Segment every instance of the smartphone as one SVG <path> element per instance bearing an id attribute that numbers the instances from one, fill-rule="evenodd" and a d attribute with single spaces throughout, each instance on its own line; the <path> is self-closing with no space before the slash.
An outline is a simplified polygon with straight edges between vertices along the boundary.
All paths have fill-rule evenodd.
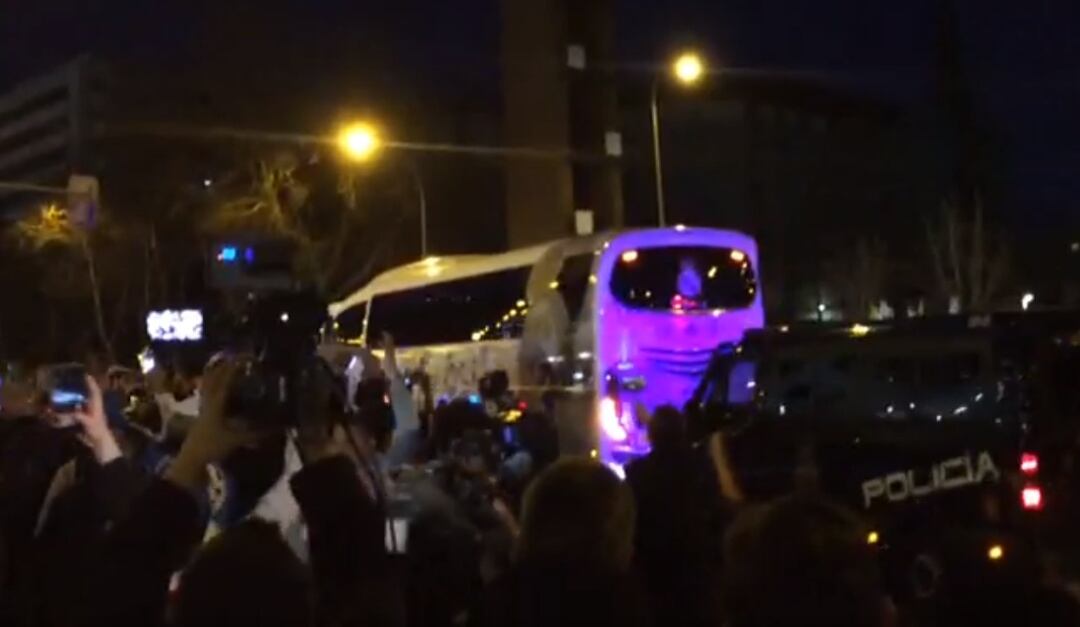
<path id="1" fill-rule="evenodd" d="M 149 338 L 153 341 L 178 342 L 201 341 L 203 337 L 203 315 L 201 311 L 196 309 L 186 309 L 184 310 L 169 310 L 151 311 L 146 317 L 146 327 Z"/>
<path id="2" fill-rule="evenodd" d="M 51 409 L 58 414 L 70 414 L 85 406 L 89 398 L 89 391 L 86 380 L 87 375 L 84 367 L 78 364 L 67 364 L 53 367 L 50 372 L 49 400 Z"/>
<path id="3" fill-rule="evenodd" d="M 137 355 L 141 372 L 145 375 L 150 373 L 155 368 L 156 362 L 153 352 L 148 348 Z"/>
<path id="4" fill-rule="evenodd" d="M 385 532 L 385 542 L 387 551 L 391 554 L 403 554 L 407 553 L 409 521 L 408 519 L 390 517 L 387 521 Z"/>

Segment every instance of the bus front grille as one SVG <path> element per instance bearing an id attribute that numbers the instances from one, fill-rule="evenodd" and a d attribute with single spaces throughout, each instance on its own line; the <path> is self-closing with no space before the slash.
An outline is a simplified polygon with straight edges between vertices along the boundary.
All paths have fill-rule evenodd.
<path id="1" fill-rule="evenodd" d="M 651 366 L 663 372 L 685 376 L 699 376 L 703 375 L 707 367 L 712 353 L 712 349 L 670 349 L 658 347 L 641 347 L 641 353 L 648 361 Z"/>

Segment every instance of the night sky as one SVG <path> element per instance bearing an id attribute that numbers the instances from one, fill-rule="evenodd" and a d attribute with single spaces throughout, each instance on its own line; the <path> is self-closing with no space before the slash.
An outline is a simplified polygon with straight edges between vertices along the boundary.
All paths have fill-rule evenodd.
<path id="1" fill-rule="evenodd" d="M 241 2 L 113 0 L 94 3 L 72 0 L 0 0 L 0 87 L 86 51 L 129 62 L 160 65 L 164 72 L 213 62 L 211 51 L 239 51 L 246 46 L 245 33 L 234 25 L 246 6 L 254 29 L 287 52 L 286 70 L 304 75 L 323 99 L 348 77 L 347 99 L 364 100 L 377 107 L 381 98 L 433 107 L 442 102 L 498 107 L 498 3 L 494 0 L 399 0 L 390 4 L 334 0 L 273 0 L 256 4 Z M 645 62 L 662 57 L 686 42 L 705 47 L 713 58 L 730 66 L 816 72 L 909 107 L 927 107 L 932 97 L 936 1 L 870 2 L 863 0 L 668 0 L 661 2 L 617 0 L 619 55 L 625 62 Z M 961 43 L 980 118 L 1001 142 L 1006 164 L 1003 206 L 1016 215 L 1031 215 L 1043 223 L 1053 223 L 1080 214 L 1080 41 L 1073 33 L 1080 20 L 1080 2 L 1065 0 L 1034 2 L 956 1 Z M 420 132 L 438 135 L 437 127 Z"/>

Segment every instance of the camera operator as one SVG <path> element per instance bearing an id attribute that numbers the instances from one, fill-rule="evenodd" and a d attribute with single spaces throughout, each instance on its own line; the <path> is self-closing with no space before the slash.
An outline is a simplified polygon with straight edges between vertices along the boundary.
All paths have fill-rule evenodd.
<path id="1" fill-rule="evenodd" d="M 369 351 L 360 354 L 362 369 L 351 399 L 352 411 L 340 417 L 343 428 L 338 437 L 347 437 L 348 453 L 356 462 L 361 483 L 371 500 L 381 508 L 381 518 L 386 518 L 386 511 L 393 488 L 389 473 L 390 469 L 415 461 L 423 447 L 423 440 L 411 396 L 403 377 L 398 370 L 392 336 L 383 334 L 384 358 L 383 366 Z M 259 517 L 276 522 L 289 544 L 301 559 L 307 560 L 307 546 L 303 538 L 303 521 L 299 514 L 299 508 L 289 488 L 289 478 L 303 466 L 296 446 L 290 442 L 285 445 L 283 469 L 279 479 L 267 490 L 254 490 L 261 496 L 253 508 L 245 508 L 243 514 Z M 345 379 L 357 373 L 345 368 Z M 390 545 L 397 541 L 388 528 Z M 347 384 L 337 396 L 344 397 Z"/>

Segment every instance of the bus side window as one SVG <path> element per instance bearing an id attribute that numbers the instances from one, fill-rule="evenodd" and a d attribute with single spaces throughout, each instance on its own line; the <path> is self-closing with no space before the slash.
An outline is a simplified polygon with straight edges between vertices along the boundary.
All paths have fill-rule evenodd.
<path id="1" fill-rule="evenodd" d="M 576 324 L 579 318 L 584 304 L 595 255 L 588 253 L 569 257 L 565 259 L 557 277 L 558 285 L 558 290 L 563 299 L 566 309 L 567 315 L 571 325 Z"/>
<path id="2" fill-rule="evenodd" d="M 373 300 L 368 332 L 369 337 L 376 337 L 383 331 L 391 331 L 399 346 L 412 346 L 516 338 L 522 335 L 526 307 L 525 289 L 529 268 L 515 268 L 456 280 L 420 286 L 412 289 L 378 295 Z"/>
<path id="3" fill-rule="evenodd" d="M 340 313 L 333 323 L 333 334 L 334 338 L 342 341 L 355 340 L 359 340 L 363 334 L 367 309 L 367 303 L 361 303 L 351 307 Z"/>

